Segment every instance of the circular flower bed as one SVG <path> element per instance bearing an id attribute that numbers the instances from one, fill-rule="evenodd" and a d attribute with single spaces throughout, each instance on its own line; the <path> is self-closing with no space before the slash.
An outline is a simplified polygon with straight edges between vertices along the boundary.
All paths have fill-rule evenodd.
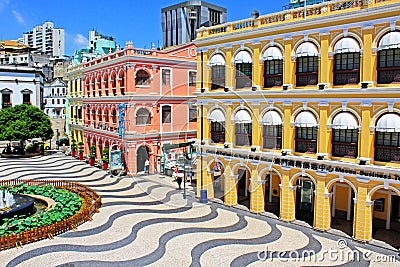
<path id="1" fill-rule="evenodd" d="M 21 184 L 15 187 L 7 186 L 0 187 L 0 190 L 6 190 L 13 194 L 27 194 L 44 196 L 52 199 L 56 202 L 56 206 L 51 211 L 43 212 L 30 216 L 23 215 L 11 218 L 5 218 L 0 228 L 0 236 L 2 236 L 19 233 L 30 229 L 52 224 L 56 222 L 59 222 L 72 216 L 79 211 L 82 205 L 82 200 L 76 193 L 63 189 L 56 188 L 52 185 L 41 186 Z"/>

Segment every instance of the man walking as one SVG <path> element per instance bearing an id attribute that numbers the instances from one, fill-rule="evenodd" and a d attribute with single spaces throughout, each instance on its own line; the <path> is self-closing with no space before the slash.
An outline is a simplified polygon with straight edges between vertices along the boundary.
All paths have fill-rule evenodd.
<path id="1" fill-rule="evenodd" d="M 146 171 L 149 176 L 149 161 L 147 158 L 144 164 L 144 167 L 145 173 Z"/>

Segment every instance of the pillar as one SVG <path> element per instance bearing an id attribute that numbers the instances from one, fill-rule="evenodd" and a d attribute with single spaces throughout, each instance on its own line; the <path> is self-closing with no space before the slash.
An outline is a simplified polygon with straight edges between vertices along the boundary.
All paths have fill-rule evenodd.
<path id="1" fill-rule="evenodd" d="M 331 220 L 330 197 L 331 195 L 326 192 L 328 191 L 325 191 L 326 186 L 325 177 L 318 177 L 317 179 L 316 192 L 315 205 L 314 228 L 325 231 L 330 229 Z"/>
<path id="2" fill-rule="evenodd" d="M 204 89 L 209 90 L 211 87 L 211 75 L 210 70 L 208 67 L 208 65 L 209 57 L 207 52 L 204 52 L 203 55 L 203 63 L 202 61 L 203 69 L 203 76 L 204 74 L 203 81 L 203 87 Z"/>
<path id="3" fill-rule="evenodd" d="M 280 215 L 281 219 L 285 221 L 291 221 L 295 220 L 295 191 L 296 187 L 291 185 L 290 182 L 290 178 L 289 171 L 284 171 L 282 174 L 281 192 Z"/>
<path id="4" fill-rule="evenodd" d="M 203 124 L 203 140 L 205 140 L 209 142 L 211 139 L 211 125 L 208 120 L 209 106 L 203 104 L 203 112 L 202 116 Z"/>
<path id="5" fill-rule="evenodd" d="M 295 84 L 295 72 L 294 70 L 295 64 L 292 60 L 292 55 L 293 43 L 292 45 L 293 40 L 290 38 L 286 39 L 284 39 L 284 69 L 283 71 L 284 75 L 283 80 L 283 84 Z"/>
<path id="6" fill-rule="evenodd" d="M 292 104 L 290 103 L 285 103 L 284 106 L 284 116 L 283 135 L 283 142 L 282 146 L 283 150 L 290 151 L 294 151 L 294 127 L 291 126 L 292 108 Z"/>
<path id="7" fill-rule="evenodd" d="M 327 126 L 328 122 L 329 104 L 325 103 L 327 104 L 319 104 L 319 115 L 320 119 L 318 137 L 318 154 L 328 155 L 328 147 L 330 147 L 331 140 L 330 137 L 330 133 L 328 133 L 328 129 Z"/>
<path id="8" fill-rule="evenodd" d="M 260 57 L 260 53 L 261 45 L 260 43 L 256 43 L 253 47 L 253 54 L 254 52 L 253 59 L 253 70 L 252 81 L 252 85 L 257 87 L 258 88 L 263 88 L 261 80 L 263 76 L 262 73 L 262 67 L 259 59 Z"/>
<path id="9" fill-rule="evenodd" d="M 371 121 L 372 109 L 372 104 L 368 103 L 361 105 L 361 124 L 360 145 L 360 149 L 359 158 L 367 161 L 371 158 L 373 158 L 373 135 L 370 130 Z"/>
<path id="10" fill-rule="evenodd" d="M 259 183 L 259 172 L 257 168 L 257 166 L 253 166 L 251 173 L 250 194 L 250 211 L 256 213 L 260 213 L 264 211 L 264 192 L 262 184 Z"/>
<path id="11" fill-rule="evenodd" d="M 262 144 L 262 133 L 260 125 L 260 105 L 253 105 L 252 108 L 253 114 L 252 133 L 252 146 L 258 147 L 257 148 L 257 149 L 261 148 Z"/>
<path id="12" fill-rule="evenodd" d="M 332 60 L 329 55 L 330 35 L 329 33 L 321 33 L 320 36 L 321 42 L 320 40 L 321 46 L 319 70 L 319 82 L 322 83 L 326 84 L 330 83 L 331 79 L 332 68 Z"/>
<path id="13" fill-rule="evenodd" d="M 369 27 L 365 27 L 362 29 L 363 37 L 362 35 L 363 41 L 363 49 L 361 61 L 362 61 L 361 74 L 361 82 L 372 82 L 373 80 L 373 72 L 375 72 L 374 66 L 372 58 L 372 48 L 374 36 L 374 27 L 372 26 L 367 26 Z"/>
<path id="14" fill-rule="evenodd" d="M 235 83 L 234 80 L 235 76 L 234 75 L 234 69 L 235 69 L 232 65 L 232 47 L 228 47 L 226 51 L 226 58 L 225 81 L 225 87 L 230 88 L 230 89 L 234 88 Z"/>
<path id="15" fill-rule="evenodd" d="M 225 177 L 224 182 L 224 191 L 225 189 L 224 196 L 225 204 L 229 206 L 233 206 L 237 204 L 238 203 L 237 194 L 237 176 L 234 176 L 231 168 L 232 162 L 227 162 L 226 167 L 224 173 Z"/>
<path id="16" fill-rule="evenodd" d="M 225 142 L 233 145 L 233 137 L 235 132 L 234 131 L 234 126 L 232 122 L 232 107 L 231 105 L 227 105 L 225 109 L 226 113 L 225 130 Z"/>
<path id="17" fill-rule="evenodd" d="M 358 193 L 356 207 L 355 221 L 354 230 L 354 238 L 358 240 L 364 241 L 368 241 L 372 239 L 372 209 L 373 205 L 371 201 L 367 201 L 368 189 L 368 184 L 364 183 L 360 183 L 358 187 Z"/>

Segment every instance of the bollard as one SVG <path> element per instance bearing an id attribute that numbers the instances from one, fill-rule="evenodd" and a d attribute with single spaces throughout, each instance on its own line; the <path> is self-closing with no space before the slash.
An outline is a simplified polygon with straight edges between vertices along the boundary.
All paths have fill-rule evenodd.
<path id="1" fill-rule="evenodd" d="M 200 191 L 200 202 L 206 204 L 207 202 L 207 190 L 203 190 L 205 189 L 201 190 Z"/>

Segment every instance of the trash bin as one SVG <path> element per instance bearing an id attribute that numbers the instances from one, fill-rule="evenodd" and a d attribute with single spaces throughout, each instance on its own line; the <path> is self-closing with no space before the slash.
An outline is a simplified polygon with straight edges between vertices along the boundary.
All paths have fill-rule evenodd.
<path id="1" fill-rule="evenodd" d="M 207 190 L 202 189 L 204 190 L 200 190 L 200 202 L 203 203 L 207 203 Z"/>

